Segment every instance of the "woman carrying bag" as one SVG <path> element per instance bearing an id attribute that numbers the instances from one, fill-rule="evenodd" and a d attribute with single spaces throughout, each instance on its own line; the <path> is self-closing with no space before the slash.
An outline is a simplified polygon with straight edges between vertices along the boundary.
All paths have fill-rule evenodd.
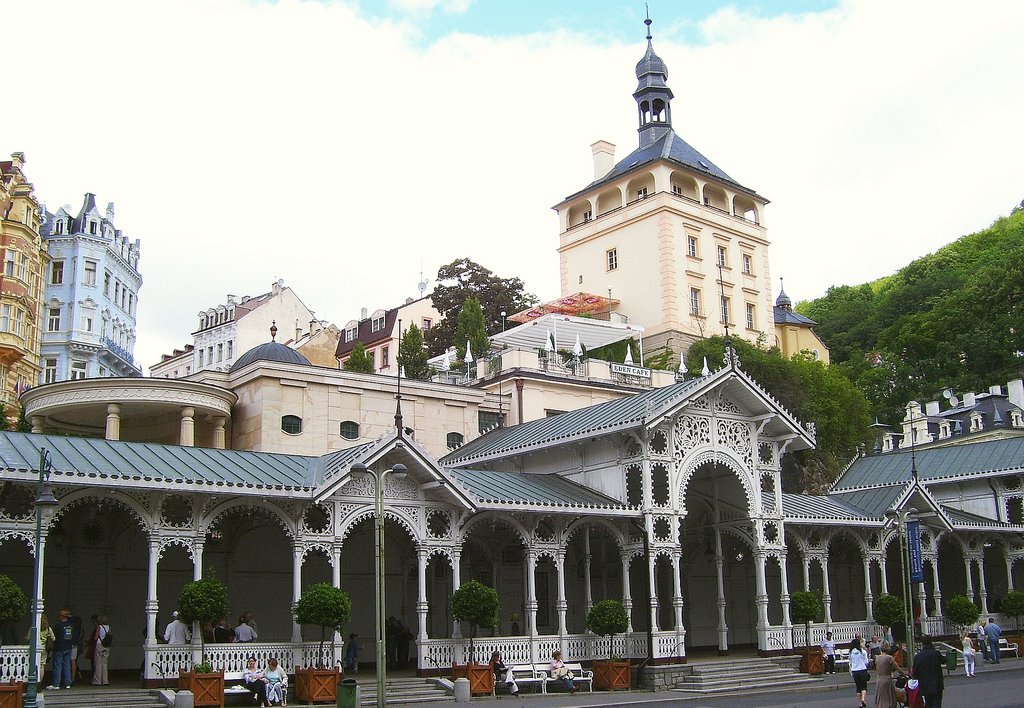
<path id="1" fill-rule="evenodd" d="M 849 659 L 850 672 L 855 684 L 855 689 L 859 702 L 859 708 L 866 708 L 867 687 L 869 678 L 868 667 L 869 657 L 867 653 L 861 646 L 860 640 L 855 638 L 849 645 L 850 650 Z"/>

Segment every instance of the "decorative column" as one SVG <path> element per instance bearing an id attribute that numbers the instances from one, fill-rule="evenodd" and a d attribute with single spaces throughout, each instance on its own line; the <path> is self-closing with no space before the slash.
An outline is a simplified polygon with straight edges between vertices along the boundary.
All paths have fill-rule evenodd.
<path id="1" fill-rule="evenodd" d="M 984 559 L 983 556 L 977 559 L 979 574 L 979 587 L 981 602 L 981 613 L 988 616 L 989 611 L 987 603 L 987 584 L 984 565 Z"/>
<path id="2" fill-rule="evenodd" d="M 427 594 L 426 571 L 428 560 L 428 549 L 422 545 L 417 548 L 418 601 L 416 606 L 418 619 L 418 641 L 421 645 L 428 639 L 427 628 L 427 615 L 428 609 Z"/>
<path id="3" fill-rule="evenodd" d="M 681 585 L 681 551 L 677 548 L 673 550 L 671 559 L 673 576 L 673 591 L 674 627 L 677 632 L 683 631 L 683 601 Z"/>
<path id="4" fill-rule="evenodd" d="M 564 570 L 565 552 L 562 548 L 555 553 L 555 564 L 557 580 L 557 594 L 556 609 L 558 616 L 558 632 L 561 642 L 561 649 L 563 654 L 567 654 L 568 648 L 566 644 L 567 626 L 566 620 L 567 610 L 567 603 L 565 591 L 565 574 Z"/>
<path id="5" fill-rule="evenodd" d="M 627 634 L 633 633 L 632 616 L 632 609 L 633 605 L 631 597 L 630 576 L 630 561 L 631 557 L 628 552 L 623 551 L 621 554 L 622 572 L 622 583 L 623 605 L 626 610 L 627 618 Z"/>
<path id="6" fill-rule="evenodd" d="M 301 581 L 303 560 L 304 554 L 300 543 L 296 542 L 293 545 L 293 598 L 291 607 L 293 620 L 292 638 L 291 641 L 296 644 L 302 642 L 301 627 L 294 618 L 294 612 L 301 594 Z"/>
<path id="7" fill-rule="evenodd" d="M 823 593 L 822 597 L 824 609 L 826 627 L 829 628 L 833 622 L 831 614 L 831 601 L 828 568 L 828 557 L 826 553 L 819 559 L 821 564 L 823 583 Z"/>
<path id="8" fill-rule="evenodd" d="M 212 419 L 213 427 L 213 445 L 214 449 L 225 449 L 226 445 L 225 429 L 226 421 L 226 417 L 215 417 Z"/>
<path id="9" fill-rule="evenodd" d="M 461 570 L 460 566 L 461 556 L 461 549 L 457 548 L 452 551 L 452 570 L 453 592 L 458 590 L 461 585 Z M 453 625 L 452 638 L 457 639 L 462 639 L 461 628 L 461 623 L 457 620 L 453 620 Z"/>
<path id="10" fill-rule="evenodd" d="M 157 616 L 159 607 L 157 591 L 158 583 L 158 565 L 160 557 L 160 541 L 151 535 L 148 540 L 148 551 L 147 600 L 145 605 L 146 613 L 146 635 L 145 642 L 146 646 L 155 646 L 157 642 Z M 150 663 L 147 658 L 146 669 L 147 677 Z"/>
<path id="11" fill-rule="evenodd" d="M 880 576 L 881 594 L 888 594 L 887 579 L 887 575 L 884 555 L 876 559 L 880 569 Z"/>
<path id="12" fill-rule="evenodd" d="M 105 440 L 119 440 L 120 428 L 120 405 L 111 403 L 107 405 L 107 412 L 105 434 Z"/>
<path id="13" fill-rule="evenodd" d="M 873 614 L 873 604 L 874 598 L 871 577 L 871 562 L 869 557 L 865 556 L 863 560 L 865 591 L 864 597 L 865 605 L 865 619 L 869 624 L 872 620 Z"/>
<path id="14" fill-rule="evenodd" d="M 660 629 L 658 621 L 658 612 L 659 606 L 657 590 L 655 566 L 656 566 L 656 557 L 651 553 L 647 559 L 648 571 L 648 583 L 650 599 L 650 627 L 652 632 L 658 632 Z"/>
<path id="15" fill-rule="evenodd" d="M 337 588 L 340 588 L 341 584 L 341 561 L 342 545 L 338 544 L 333 544 L 331 551 L 332 585 Z"/>
<path id="16" fill-rule="evenodd" d="M 786 634 L 789 644 L 789 648 L 793 647 L 792 630 L 792 621 L 790 611 L 790 603 L 791 597 L 789 588 L 788 573 L 788 557 L 786 553 L 782 553 L 779 559 L 781 575 L 781 591 L 780 600 L 782 605 L 783 619 L 783 625 L 786 629 Z"/>
<path id="17" fill-rule="evenodd" d="M 934 614 L 937 618 L 942 616 L 941 605 L 941 596 L 939 580 L 938 563 L 937 554 L 931 561 L 933 585 L 933 594 Z"/>
<path id="18" fill-rule="evenodd" d="M 198 580 L 203 577 L 202 564 L 203 560 L 204 546 L 205 542 L 203 538 L 195 538 L 192 543 L 193 557 L 193 579 Z"/>
<path id="19" fill-rule="evenodd" d="M 180 414 L 181 418 L 180 427 L 179 444 L 183 446 L 194 446 L 194 419 L 195 411 L 193 407 L 182 407 Z"/>
<path id="20" fill-rule="evenodd" d="M 967 596 L 973 603 L 975 600 L 975 595 L 973 586 L 972 569 L 972 562 L 970 558 L 965 557 L 964 560 L 967 589 Z"/>
<path id="21" fill-rule="evenodd" d="M 810 557 L 804 557 L 802 560 L 803 582 L 803 589 L 806 593 L 810 591 L 809 573 L 811 560 Z"/>
<path id="22" fill-rule="evenodd" d="M 754 554 L 755 564 L 756 597 L 755 601 L 757 606 L 758 616 L 758 628 L 762 634 L 766 632 L 769 626 L 768 609 L 769 600 L 767 592 L 766 571 L 766 552 L 762 549 L 757 549 Z M 767 648 L 765 645 L 761 648 Z"/>
<path id="23" fill-rule="evenodd" d="M 720 530 L 716 527 L 714 531 L 715 535 L 715 558 L 717 585 L 718 624 L 719 644 L 719 654 L 725 656 L 728 652 L 728 630 L 726 612 L 727 603 L 726 602 L 724 582 L 724 557 L 722 552 L 721 535 Z"/>
<path id="24" fill-rule="evenodd" d="M 1013 565 L 1013 561 L 1007 553 L 1005 557 L 1008 591 L 1014 591 L 1014 586 L 1012 572 Z M 938 587 L 937 583 L 935 587 Z"/>
<path id="25" fill-rule="evenodd" d="M 590 536 L 590 529 L 585 527 L 584 532 L 584 594 L 585 616 L 589 613 L 593 605 L 592 592 L 591 567 L 592 559 Z M 1009 560 L 1008 562 L 1008 575 L 1009 573 Z"/>
<path id="26" fill-rule="evenodd" d="M 537 638 L 537 624 L 536 626 L 538 604 L 536 598 L 536 581 L 535 577 L 537 558 L 536 553 L 532 548 L 527 550 L 526 560 L 527 566 L 527 587 L 526 616 L 527 634 L 529 638 L 531 663 L 537 662 L 539 658 L 537 654 L 538 645 Z"/>

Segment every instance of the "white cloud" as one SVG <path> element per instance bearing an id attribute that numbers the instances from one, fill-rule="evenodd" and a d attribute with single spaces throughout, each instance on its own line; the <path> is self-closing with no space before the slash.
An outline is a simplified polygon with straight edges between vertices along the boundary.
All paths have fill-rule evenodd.
<path id="1" fill-rule="evenodd" d="M 443 13 L 453 15 L 466 13 L 472 4 L 472 0 L 389 0 L 388 4 L 399 11 L 418 15 L 429 14 L 440 8 Z"/>
<path id="2" fill-rule="evenodd" d="M 557 220 L 549 207 L 591 181 L 590 142 L 609 138 L 623 157 L 636 145 L 633 67 L 643 51 L 642 43 L 612 45 L 569 32 L 499 38 L 454 34 L 423 48 L 407 25 L 369 21 L 353 5 L 285 0 L 276 4 L 221 0 L 182 0 L 169 6 L 134 2 L 33 2 L 5 7 L 6 49 L 25 69 L 21 94 L 10 82 L 0 129 L 0 154 L 24 149 L 38 194 L 52 206 L 70 201 L 76 208 L 86 190 L 117 204 L 119 228 L 143 241 L 138 359 L 146 366 L 189 339 L 198 311 L 232 294 L 256 294 L 280 276 L 323 318 L 342 324 L 364 307 L 391 306 L 415 294 L 420 268 L 431 278 L 439 265 L 466 255 L 504 275 L 519 275 L 542 299 L 558 296 Z M 975 3 L 970 11 L 944 12 L 934 4 L 848 2 L 835 12 L 767 19 L 724 10 L 703 25 L 709 44 L 683 46 L 655 33 L 655 48 L 669 65 L 675 130 L 734 177 L 773 200 L 766 213 L 774 276 L 784 275 L 792 297 L 815 296 L 830 284 L 871 279 L 990 221 L 1024 197 L 1019 135 L 1024 109 L 1018 74 L 1024 55 L 1016 30 L 1024 19 L 1024 5 Z M 16 109 L 11 95 L 39 99 Z"/>

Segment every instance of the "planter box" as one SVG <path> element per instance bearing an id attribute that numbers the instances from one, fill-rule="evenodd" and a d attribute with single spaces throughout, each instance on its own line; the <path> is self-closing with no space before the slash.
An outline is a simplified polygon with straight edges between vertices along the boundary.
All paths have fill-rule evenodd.
<path id="1" fill-rule="evenodd" d="M 192 692 L 194 699 L 193 705 L 197 707 L 224 706 L 224 671 L 214 673 L 198 673 L 179 671 L 179 690 L 187 690 Z"/>
<path id="2" fill-rule="evenodd" d="M 471 695 L 493 695 L 494 691 L 494 677 L 490 664 L 468 664 L 462 665 L 452 664 L 452 678 L 453 682 L 457 678 L 468 678 L 470 685 L 470 691 Z"/>
<path id="3" fill-rule="evenodd" d="M 23 699 L 24 683 L 19 681 L 5 684 L 0 684 L 0 708 L 22 708 L 23 704 Z"/>
<path id="4" fill-rule="evenodd" d="M 305 669 L 295 668 L 295 687 L 297 699 L 308 703 L 325 702 L 335 703 L 337 699 L 337 687 L 340 680 L 340 672 L 338 668 L 330 669 L 323 669 L 309 668 Z"/>
<path id="5" fill-rule="evenodd" d="M 607 690 L 629 689 L 631 685 L 631 667 L 629 661 L 614 661 L 610 660 L 602 661 L 595 660 L 592 664 L 594 687 Z"/>
<path id="6" fill-rule="evenodd" d="M 801 656 L 800 667 L 800 672 L 812 675 L 821 675 L 824 671 L 824 651 L 821 646 L 807 648 Z"/>

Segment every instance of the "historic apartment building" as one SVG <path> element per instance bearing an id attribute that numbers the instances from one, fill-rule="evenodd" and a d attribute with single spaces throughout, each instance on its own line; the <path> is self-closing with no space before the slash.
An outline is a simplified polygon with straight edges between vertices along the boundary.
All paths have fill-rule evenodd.
<path id="1" fill-rule="evenodd" d="M 101 213 L 94 194 L 87 193 L 76 215 L 68 204 L 48 216 L 41 232 L 51 257 L 46 279 L 44 312 L 45 324 L 42 340 L 42 372 L 39 383 L 96 377 L 137 377 L 142 375 L 133 354 L 137 336 L 137 314 L 142 278 L 139 268 L 140 239 L 130 240 L 115 224 L 115 208 L 111 201 Z"/>
<path id="2" fill-rule="evenodd" d="M 594 181 L 554 206 L 559 218 L 561 295 L 584 291 L 618 299 L 618 312 L 645 326 L 649 352 L 667 346 L 676 352 L 685 352 L 695 339 L 724 333 L 727 322 L 731 333 L 752 341 L 774 330 L 767 237 L 764 216 L 767 200 L 749 187 L 742 185 L 685 141 L 673 130 L 671 101 L 675 95 L 667 84 L 667 65 L 655 53 L 648 37 L 647 51 L 636 67 L 639 147 L 616 163 L 614 145 L 603 140 L 593 144 Z"/>
<path id="3" fill-rule="evenodd" d="M 0 272 L 0 404 L 7 415 L 16 415 L 15 404 L 20 393 L 35 385 L 40 379 L 40 358 L 43 287 L 43 275 L 48 260 L 46 246 L 40 235 L 42 213 L 32 185 L 23 172 L 26 157 L 20 152 L 14 152 L 9 161 L 0 161 L 0 245 L 3 249 L 3 268 Z"/>
<path id="4" fill-rule="evenodd" d="M 366 307 L 362 311 L 359 320 L 351 320 L 346 323 L 336 350 L 337 363 L 343 368 L 357 342 L 363 343 L 377 373 L 398 374 L 399 321 L 402 332 L 407 331 L 412 323 L 426 333 L 444 317 L 433 306 L 430 295 L 415 299 L 409 298 L 400 306 L 389 309 L 378 309 L 369 315 Z"/>

